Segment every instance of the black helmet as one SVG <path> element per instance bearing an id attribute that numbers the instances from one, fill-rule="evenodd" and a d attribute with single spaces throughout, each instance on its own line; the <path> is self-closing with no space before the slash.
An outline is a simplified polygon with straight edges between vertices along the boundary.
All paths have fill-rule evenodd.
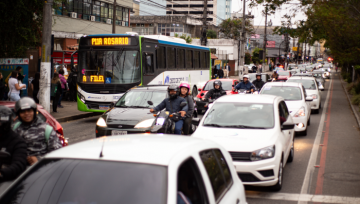
<path id="1" fill-rule="evenodd" d="M 34 118 L 35 120 L 37 109 L 37 105 L 35 101 L 32 98 L 28 97 L 24 97 L 22 98 L 16 102 L 15 106 L 15 110 L 16 114 L 19 118 L 20 121 L 22 119 L 19 116 L 20 111 L 22 110 L 33 109 L 34 111 Z"/>
<path id="2" fill-rule="evenodd" d="M 177 85 L 173 84 L 169 86 L 168 89 L 168 93 L 170 98 L 173 99 L 177 98 L 177 97 L 179 94 L 179 89 Z M 176 92 L 176 94 L 175 95 L 171 95 L 170 92 L 170 90 L 175 90 Z"/>
<path id="3" fill-rule="evenodd" d="M 219 85 L 219 89 L 221 89 L 222 85 L 222 82 L 220 80 L 216 80 L 215 82 L 214 80 L 213 86 L 215 90 L 215 85 Z"/>
<path id="4" fill-rule="evenodd" d="M 12 113 L 11 109 L 5 106 L 0 106 L 0 132 L 7 132 L 11 129 L 12 117 Z"/>

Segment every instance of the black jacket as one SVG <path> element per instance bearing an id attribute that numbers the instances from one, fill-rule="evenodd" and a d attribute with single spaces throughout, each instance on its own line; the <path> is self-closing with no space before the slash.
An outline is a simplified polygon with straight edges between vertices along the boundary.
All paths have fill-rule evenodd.
<path id="1" fill-rule="evenodd" d="M 252 84 L 259 90 L 262 88 L 265 83 L 265 82 L 260 79 L 259 82 L 257 79 L 253 81 Z"/>
<path id="2" fill-rule="evenodd" d="M 186 115 L 184 115 L 188 118 L 193 117 L 194 109 L 194 100 L 192 96 L 190 95 L 189 95 L 184 98 L 186 99 L 188 106 L 188 111 L 186 111 Z"/>
<path id="3" fill-rule="evenodd" d="M 0 158 L 0 172 L 2 176 L 0 178 L 0 182 L 4 181 L 13 180 L 17 178 L 21 173 L 25 171 L 27 164 L 27 145 L 25 141 L 16 133 L 11 130 L 6 133 L 1 133 L 0 138 L 0 154 L 2 155 Z M 9 155 L 9 157 L 4 157 L 4 155 Z"/>
<path id="4" fill-rule="evenodd" d="M 224 95 L 226 95 L 226 90 L 225 92 L 222 88 L 220 89 L 213 89 L 209 90 L 205 96 L 205 99 L 209 99 L 210 98 L 215 100 L 216 99 Z"/>
<path id="5" fill-rule="evenodd" d="M 3 99 L 6 88 L 4 81 L 4 79 L 0 79 L 0 100 L 2 100 Z"/>
<path id="6" fill-rule="evenodd" d="M 218 69 L 218 74 L 219 78 L 220 78 L 224 77 L 224 73 L 222 69 L 220 69 L 219 71 Z"/>

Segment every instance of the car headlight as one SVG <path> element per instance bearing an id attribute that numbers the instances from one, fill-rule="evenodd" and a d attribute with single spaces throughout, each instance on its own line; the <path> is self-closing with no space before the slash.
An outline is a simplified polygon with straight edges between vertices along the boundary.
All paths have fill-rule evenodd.
<path id="1" fill-rule="evenodd" d="M 97 122 L 96 125 L 100 127 L 107 127 L 107 125 L 105 119 L 102 117 L 100 117 Z"/>
<path id="2" fill-rule="evenodd" d="M 258 150 L 255 151 L 251 153 L 251 158 L 250 156 L 251 161 L 257 161 L 265 159 L 273 158 L 275 154 L 275 145 L 267 147 L 266 147 L 262 149 Z"/>
<path id="3" fill-rule="evenodd" d="M 149 119 L 142 121 L 136 125 L 135 124 L 135 128 L 144 128 L 151 127 L 155 119 Z"/>
<path id="4" fill-rule="evenodd" d="M 318 97 L 318 95 L 314 94 L 310 96 L 314 99 L 317 99 Z"/>
<path id="5" fill-rule="evenodd" d="M 300 117 L 305 116 L 305 108 L 303 107 L 301 107 L 296 113 L 294 116 L 295 117 Z"/>

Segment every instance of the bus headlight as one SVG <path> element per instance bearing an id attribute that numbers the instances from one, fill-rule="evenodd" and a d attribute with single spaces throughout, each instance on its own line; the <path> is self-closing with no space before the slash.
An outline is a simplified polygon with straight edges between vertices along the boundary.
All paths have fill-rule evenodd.
<path id="1" fill-rule="evenodd" d="M 78 92 L 78 96 L 83 103 L 85 103 L 85 98 L 82 94 Z"/>

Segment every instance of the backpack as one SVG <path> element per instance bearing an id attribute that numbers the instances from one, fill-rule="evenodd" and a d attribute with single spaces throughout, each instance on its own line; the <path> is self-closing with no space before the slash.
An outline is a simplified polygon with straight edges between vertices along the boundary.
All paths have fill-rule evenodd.
<path id="1" fill-rule="evenodd" d="M 49 125 L 46 125 L 45 132 L 45 139 L 47 144 L 48 142 L 48 141 L 50 137 L 52 130 L 53 132 L 53 127 Z M 15 123 L 13 127 L 13 131 L 15 131 L 21 124 L 21 122 L 19 121 Z"/>

